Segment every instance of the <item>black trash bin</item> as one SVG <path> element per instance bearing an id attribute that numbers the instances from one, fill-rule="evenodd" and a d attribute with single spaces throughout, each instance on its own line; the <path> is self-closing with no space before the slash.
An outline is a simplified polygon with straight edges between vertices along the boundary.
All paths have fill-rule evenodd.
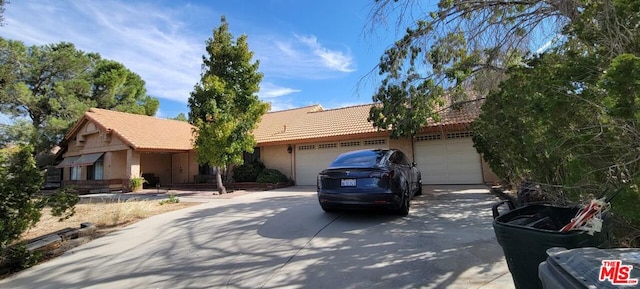
<path id="1" fill-rule="evenodd" d="M 558 232 L 562 227 L 570 222 L 580 209 L 579 207 L 564 207 L 540 204 L 528 205 L 497 215 L 497 207 L 503 203 L 499 203 L 493 206 L 494 216 L 493 226 L 498 243 L 502 246 L 507 263 L 517 289 L 539 289 L 543 287 L 538 277 L 538 265 L 547 259 L 547 249 L 554 247 L 562 247 L 568 249 L 588 247 L 608 248 L 612 236 L 610 219 L 606 213 L 603 217 L 603 227 L 601 232 L 590 235 L 582 231 Z"/>
<path id="2" fill-rule="evenodd" d="M 598 288 L 636 288 L 640 287 L 638 280 L 640 279 L 640 271 L 636 269 L 640 267 L 640 248 L 632 248 L 600 249 L 597 248 L 590 247 L 586 248 L 578 248 L 569 250 L 562 248 L 552 248 L 547 251 L 548 258 L 539 265 L 539 277 L 541 281 L 543 289 L 575 289 Z M 625 280 L 616 280 L 616 277 L 620 277 L 619 272 L 613 270 L 609 272 L 615 274 L 615 278 L 604 278 L 604 281 L 600 281 L 601 273 L 601 268 L 604 260 L 612 260 L 619 261 L 621 266 L 630 266 L 629 270 Z"/>

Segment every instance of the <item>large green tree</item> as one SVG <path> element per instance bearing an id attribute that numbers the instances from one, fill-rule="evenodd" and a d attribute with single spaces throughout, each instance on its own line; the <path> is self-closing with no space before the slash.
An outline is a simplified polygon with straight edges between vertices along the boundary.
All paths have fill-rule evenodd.
<path id="1" fill-rule="evenodd" d="M 455 0 L 440 0 L 437 6 L 415 0 L 402 1 L 378 0 L 372 11 L 373 20 L 399 14 L 401 19 L 411 19 L 403 36 L 390 47 L 380 59 L 378 72 L 383 78 L 380 88 L 373 98 L 378 105 L 371 109 L 370 120 L 380 129 L 390 129 L 393 136 L 411 136 L 427 123 L 430 116 L 436 118 L 439 109 L 474 99 L 484 102 L 480 118 L 474 123 L 474 142 L 478 150 L 497 174 L 517 184 L 522 180 L 540 182 L 557 196 L 574 193 L 581 195 L 598 194 L 606 188 L 621 187 L 627 191 L 618 197 L 618 213 L 636 212 L 636 221 L 640 221 L 639 210 L 624 206 L 639 202 L 640 166 L 640 135 L 638 128 L 640 101 L 639 63 L 640 47 L 640 2 L 631 0 L 589 1 L 574 0 L 520 1 L 493 0 L 489 1 Z M 542 50 L 543 39 L 551 41 Z"/>
<path id="2" fill-rule="evenodd" d="M 640 121 L 640 35 L 640 4 L 635 1 L 622 1 L 583 2 L 580 11 L 562 29 L 564 41 L 544 53 L 525 58 L 525 63 L 509 67 L 506 80 L 502 82 L 499 89 L 488 95 L 479 118 L 474 124 L 474 144 L 497 174 L 515 183 L 525 179 L 541 183 L 550 197 L 567 196 L 575 198 L 596 196 L 609 188 L 620 188 L 624 191 L 614 199 L 613 208 L 617 215 L 629 219 L 637 226 L 640 222 L 640 211 L 636 208 L 640 198 L 640 131 L 637 126 Z"/>
<path id="3" fill-rule="evenodd" d="M 504 177 L 515 180 L 529 178 L 555 185 L 590 187 L 594 190 L 601 190 L 603 186 L 628 186 L 633 184 L 640 175 L 637 138 L 639 134 L 635 128 L 640 118 L 640 40 L 640 29 L 637 24 L 640 20 L 640 3 L 623 0 L 607 2 L 589 2 L 582 6 L 582 10 L 563 30 L 565 40 L 561 45 L 538 56 L 528 57 L 526 65 L 512 65 L 507 74 L 510 78 L 501 84 L 500 90 L 490 94 L 483 108 L 483 113 L 475 125 L 477 148 L 483 153 L 496 172 Z"/>
<path id="4" fill-rule="evenodd" d="M 396 15 L 398 28 L 406 27 L 402 36 L 387 49 L 381 57 L 377 69 L 382 79 L 373 100 L 377 105 L 371 108 L 369 120 L 378 128 L 391 131 L 391 137 L 412 136 L 425 126 L 429 118 L 438 120 L 439 112 L 454 104 L 475 99 L 482 99 L 488 92 L 496 89 L 509 65 L 521 62 L 533 41 L 540 41 L 538 31 L 551 35 L 562 28 L 563 23 L 572 21 L 579 10 L 579 1 L 568 0 L 522 1 L 493 0 L 489 1 L 461 0 L 442 0 L 437 2 L 414 0 L 401 1 L 391 0 L 376 0 L 371 11 L 371 21 L 373 29 L 380 23 L 386 23 Z M 541 27 L 549 27 L 547 31 L 541 31 Z"/>
<path id="5" fill-rule="evenodd" d="M 36 153 L 47 152 L 58 143 L 72 124 L 90 107 L 95 107 L 154 116 L 160 101 L 147 95 L 143 80 L 136 74 L 117 62 L 103 59 L 97 53 L 89 53 L 76 49 L 73 44 L 64 42 L 41 46 L 26 46 L 21 42 L 0 38 L 0 108 L 1 112 L 17 120 L 28 120 L 32 123 L 29 130 L 22 135 L 29 135 L 29 141 L 35 148 Z"/>
<path id="6" fill-rule="evenodd" d="M 188 101 L 190 109 L 189 120 L 195 127 L 195 145 L 198 163 L 211 165 L 218 167 L 217 174 L 217 183 L 220 194 L 227 193 L 223 185 L 220 170 L 230 165 L 242 163 L 242 156 L 244 152 L 252 152 L 256 143 L 251 131 L 255 129 L 262 115 L 267 112 L 269 105 L 258 99 L 257 93 L 263 76 L 258 70 L 259 64 L 257 60 L 252 63 L 253 54 L 249 49 L 246 35 L 242 35 L 234 41 L 233 36 L 229 31 L 228 24 L 224 16 L 221 19 L 221 25 L 213 31 L 213 36 L 206 41 L 206 47 L 207 55 L 203 55 L 203 63 L 200 82 L 196 85 Z"/>

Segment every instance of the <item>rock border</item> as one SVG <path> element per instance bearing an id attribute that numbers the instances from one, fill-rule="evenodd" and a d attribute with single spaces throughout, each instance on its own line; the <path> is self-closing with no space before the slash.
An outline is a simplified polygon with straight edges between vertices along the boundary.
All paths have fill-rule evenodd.
<path id="1" fill-rule="evenodd" d="M 55 255 L 63 252 L 73 247 L 75 247 L 88 242 L 94 239 L 97 228 L 93 223 L 88 222 L 80 223 L 80 228 L 66 228 L 53 233 L 42 236 L 27 242 L 26 249 L 32 252 L 41 252 L 45 257 Z"/>

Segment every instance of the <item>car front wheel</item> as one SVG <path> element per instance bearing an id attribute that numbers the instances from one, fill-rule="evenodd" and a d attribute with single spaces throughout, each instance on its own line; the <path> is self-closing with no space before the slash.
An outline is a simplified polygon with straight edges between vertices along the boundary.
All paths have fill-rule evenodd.
<path id="1" fill-rule="evenodd" d="M 418 189 L 416 193 L 414 194 L 417 196 L 419 196 L 423 194 L 422 184 L 421 181 L 418 184 Z"/>

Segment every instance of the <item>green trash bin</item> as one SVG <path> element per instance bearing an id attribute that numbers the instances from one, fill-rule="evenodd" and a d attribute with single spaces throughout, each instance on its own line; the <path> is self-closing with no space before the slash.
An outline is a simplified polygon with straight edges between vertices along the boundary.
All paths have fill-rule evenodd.
<path id="1" fill-rule="evenodd" d="M 564 207 L 540 204 L 528 205 L 508 211 L 502 214 L 498 214 L 498 207 L 505 202 L 494 205 L 493 210 L 494 216 L 493 227 L 498 242 L 503 249 L 507 264 L 517 289 L 542 289 L 542 284 L 538 277 L 538 265 L 547 259 L 547 250 L 553 247 L 562 247 L 568 249 L 587 247 L 608 248 L 612 237 L 610 218 L 606 213 L 603 217 L 603 226 L 602 230 L 591 235 L 583 231 L 558 232 L 562 227 L 570 222 L 580 209 L 579 207 Z"/>

